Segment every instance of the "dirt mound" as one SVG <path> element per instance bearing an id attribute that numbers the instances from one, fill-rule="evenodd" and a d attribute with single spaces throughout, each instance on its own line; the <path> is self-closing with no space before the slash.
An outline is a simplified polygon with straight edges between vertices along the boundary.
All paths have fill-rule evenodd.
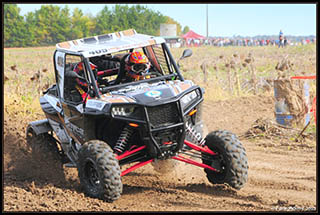
<path id="1" fill-rule="evenodd" d="M 277 123 L 273 119 L 259 118 L 254 122 L 249 130 L 243 135 L 241 137 L 249 140 L 253 139 L 258 140 L 264 140 L 262 141 L 257 141 L 256 144 L 263 147 L 273 147 L 277 148 L 281 147 L 286 149 L 305 150 L 309 150 L 314 151 L 316 134 L 311 132 L 307 132 L 303 133 L 303 130 L 289 127 L 283 126 Z"/>
<path id="2" fill-rule="evenodd" d="M 275 122 L 274 120 L 270 119 L 263 118 L 259 118 L 253 123 L 251 127 L 243 136 L 244 137 L 249 139 L 250 138 L 257 138 L 276 139 L 274 138 L 280 139 L 278 138 L 289 140 L 294 140 L 297 142 L 301 142 L 305 140 L 306 139 L 315 140 L 315 134 L 310 132 L 302 134 L 302 130 L 295 128 L 283 126 L 282 125 Z M 300 137 L 301 135 L 301 138 L 297 138 Z"/>

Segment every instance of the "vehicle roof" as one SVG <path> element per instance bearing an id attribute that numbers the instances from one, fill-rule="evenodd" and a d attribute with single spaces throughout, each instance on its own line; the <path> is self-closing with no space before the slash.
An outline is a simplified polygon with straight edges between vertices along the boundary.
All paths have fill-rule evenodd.
<path id="1" fill-rule="evenodd" d="M 129 49 L 142 47 L 155 44 L 160 44 L 166 41 L 162 38 L 143 34 L 139 34 L 133 29 L 129 29 L 127 30 L 101 35 L 85 38 L 79 39 L 63 42 L 56 44 L 56 49 L 60 51 L 76 54 L 81 54 L 85 57 L 91 57 L 98 56 L 104 54 L 108 54 L 125 50 Z"/>

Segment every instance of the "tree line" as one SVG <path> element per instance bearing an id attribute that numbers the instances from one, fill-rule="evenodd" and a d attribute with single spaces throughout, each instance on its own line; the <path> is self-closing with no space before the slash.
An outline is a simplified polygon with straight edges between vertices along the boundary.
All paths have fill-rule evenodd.
<path id="1" fill-rule="evenodd" d="M 132 28 L 138 32 L 144 34 L 154 35 L 156 36 L 160 35 L 160 23 L 177 24 L 177 36 L 182 33 L 180 24 L 171 18 L 160 13 L 152 10 L 144 6 L 138 5 L 131 6 L 125 5 L 116 5 L 111 9 L 106 6 L 95 16 L 89 14 L 85 14 L 80 8 L 75 8 L 72 13 L 67 5 L 63 8 L 51 5 L 42 5 L 40 9 L 34 12 L 30 12 L 23 16 L 20 13 L 20 8 L 15 4 L 4 4 L 4 47 L 46 46 L 53 45 L 60 42 L 92 36 L 115 32 Z M 185 31 L 188 29 L 187 25 L 184 30 Z"/>

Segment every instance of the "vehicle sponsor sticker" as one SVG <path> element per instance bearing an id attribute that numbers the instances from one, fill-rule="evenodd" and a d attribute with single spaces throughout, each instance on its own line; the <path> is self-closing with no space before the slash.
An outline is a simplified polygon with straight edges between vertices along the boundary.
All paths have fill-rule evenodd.
<path id="1" fill-rule="evenodd" d="M 86 104 L 86 107 L 96 109 L 101 111 L 104 107 L 106 103 L 107 102 L 97 100 L 89 99 Z"/>
<path id="2" fill-rule="evenodd" d="M 153 98 L 161 96 L 162 92 L 157 90 L 151 90 L 153 91 L 149 91 L 144 94 L 149 97 L 153 97 Z"/>

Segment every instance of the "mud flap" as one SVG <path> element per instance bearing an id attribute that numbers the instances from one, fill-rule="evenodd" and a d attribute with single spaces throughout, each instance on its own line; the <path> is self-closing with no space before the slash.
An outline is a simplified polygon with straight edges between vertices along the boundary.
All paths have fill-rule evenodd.
<path id="1" fill-rule="evenodd" d="M 30 128 L 32 128 L 36 135 L 43 134 L 41 133 L 46 133 L 53 130 L 49 123 L 48 119 L 46 119 L 42 120 L 34 121 L 30 123 L 29 124 L 27 128 L 27 132 Z"/>

